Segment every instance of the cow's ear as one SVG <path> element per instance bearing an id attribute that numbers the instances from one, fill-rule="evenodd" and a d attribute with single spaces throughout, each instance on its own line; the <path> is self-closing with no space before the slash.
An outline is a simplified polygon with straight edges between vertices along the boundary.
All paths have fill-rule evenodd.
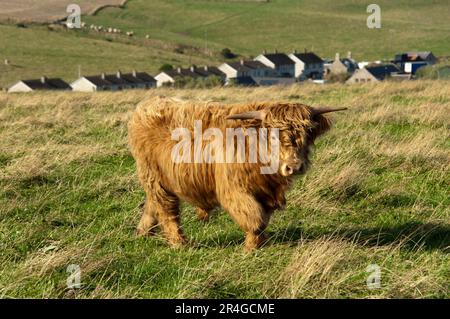
<path id="1" fill-rule="evenodd" d="M 252 111 L 236 114 L 230 115 L 226 118 L 228 119 L 231 120 L 258 120 L 263 121 L 265 118 L 267 114 L 267 111 L 265 110 L 261 110 L 259 111 Z"/>

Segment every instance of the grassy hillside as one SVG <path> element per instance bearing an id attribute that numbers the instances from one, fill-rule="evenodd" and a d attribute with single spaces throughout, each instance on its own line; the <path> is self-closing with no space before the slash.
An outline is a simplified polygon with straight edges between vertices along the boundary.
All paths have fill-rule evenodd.
<path id="1" fill-rule="evenodd" d="M 130 0 L 124 8 L 109 8 L 102 10 L 95 16 L 85 16 L 81 19 L 88 24 L 119 28 L 125 31 L 133 30 L 137 36 L 133 39 L 128 39 L 124 36 L 117 38 L 111 36 L 75 30 L 69 32 L 49 31 L 45 27 L 31 26 L 25 29 L 6 25 L 0 25 L 0 51 L 0 87 L 6 87 L 21 78 L 39 77 L 43 74 L 59 76 L 71 81 L 78 76 L 78 64 L 84 75 L 136 68 L 155 73 L 162 64 L 167 62 L 175 65 L 202 64 L 208 63 L 219 64 L 222 60 L 217 53 L 227 46 L 237 53 L 246 56 L 257 55 L 264 49 L 285 51 L 309 49 L 324 57 L 333 57 L 336 51 L 344 54 L 350 50 L 358 60 L 392 59 L 395 53 L 406 50 L 431 50 L 437 55 L 450 55 L 450 24 L 448 19 L 449 5 L 447 0 L 403 0 L 397 1 L 383 0 L 376 2 L 381 6 L 382 29 L 368 29 L 366 25 L 368 2 L 360 0 L 324 1 L 277 0 L 265 1 L 191 0 Z M 11 60 L 13 66 L 3 66 L 4 58 Z M 150 40 L 145 39 L 146 34 L 150 36 Z"/>
<path id="2" fill-rule="evenodd" d="M 392 59 L 396 51 L 411 50 L 431 50 L 440 55 L 450 53 L 450 24 L 448 18 L 450 8 L 447 0 L 426 1 L 422 0 L 403 0 L 397 1 L 383 0 L 375 2 L 381 7 L 382 29 L 368 29 L 366 25 L 368 1 L 358 0 L 347 0 L 341 1 L 325 0 L 321 1 L 307 0 L 236 1 L 222 0 L 133 0 L 128 2 L 125 9 L 112 8 L 101 11 L 97 16 L 87 17 L 86 21 L 106 25 L 112 24 L 124 28 L 131 28 L 141 35 L 149 34 L 156 38 L 197 44 L 204 47 L 206 37 L 209 47 L 216 48 L 230 47 L 240 53 L 256 55 L 264 49 L 290 51 L 296 48 L 300 50 L 305 48 L 312 49 L 323 56 L 334 57 L 335 52 L 345 53 L 349 50 L 354 52 L 356 59 Z"/>
<path id="3" fill-rule="evenodd" d="M 108 72 L 115 73 L 119 69 L 123 71 L 130 72 L 133 68 L 155 74 L 160 66 L 165 63 L 176 65 L 187 65 L 191 63 L 202 65 L 217 62 L 212 57 L 198 53 L 179 54 L 174 51 L 175 45 L 167 44 L 155 40 L 135 39 L 127 39 L 125 35 L 117 37 L 91 34 L 84 31 L 66 31 L 58 29 L 51 31 L 46 27 L 40 26 L 34 26 L 27 28 L 20 28 L 8 25 L 0 25 L 1 42 L 8 44 L 0 47 L 0 87 L 7 87 L 19 79 L 38 78 L 44 75 L 55 77 L 61 77 L 69 82 L 78 78 L 79 66 L 83 75 L 98 74 L 102 72 Z M 11 61 L 11 65 L 4 65 L 3 61 L 6 57 Z"/>
<path id="4" fill-rule="evenodd" d="M 278 88 L 137 91 L 95 94 L 45 93 L 18 95 L 0 94 L 0 284 L 0 297 L 106 297 L 167 297 L 326 297 L 448 297 L 450 229 L 449 158 L 450 145 L 448 137 L 450 106 L 447 82 L 421 81 L 398 84 L 310 86 L 306 85 Z M 302 101 L 316 105 L 347 106 L 351 109 L 345 114 L 334 114 L 335 128 L 318 141 L 310 172 L 298 179 L 288 197 L 288 208 L 275 214 L 268 230 L 270 237 L 268 245 L 251 254 L 243 251 L 243 234 L 225 212 L 218 211 L 207 224 L 200 222 L 189 205 L 183 205 L 182 224 L 193 245 L 183 249 L 169 249 L 161 237 L 136 238 L 134 232 L 144 194 L 137 182 L 135 166 L 127 148 L 126 125 L 129 114 L 140 100 L 161 94 L 196 100 L 212 100 L 226 103 L 239 101 L 272 100 Z M 81 266 L 81 290 L 66 289 L 67 268 L 71 263 Z M 367 268 L 371 263 L 381 267 L 381 288 L 371 290 L 366 287 Z"/>

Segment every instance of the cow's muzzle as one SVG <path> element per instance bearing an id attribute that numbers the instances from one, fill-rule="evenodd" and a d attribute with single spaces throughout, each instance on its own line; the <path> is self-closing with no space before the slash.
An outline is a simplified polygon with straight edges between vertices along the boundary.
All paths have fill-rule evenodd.
<path id="1" fill-rule="evenodd" d="M 287 177 L 292 175 L 300 170 L 301 166 L 302 165 L 298 162 L 293 162 L 295 163 L 282 163 L 280 167 L 280 171 L 281 175 Z"/>

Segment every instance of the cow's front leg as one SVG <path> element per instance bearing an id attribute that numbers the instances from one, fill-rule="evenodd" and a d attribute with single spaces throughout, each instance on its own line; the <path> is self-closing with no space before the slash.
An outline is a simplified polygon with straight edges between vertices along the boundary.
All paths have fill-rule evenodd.
<path id="1" fill-rule="evenodd" d="M 261 246 L 265 242 L 266 238 L 264 232 L 270 220 L 270 214 L 265 211 L 261 204 L 257 202 L 253 196 L 242 192 L 242 193 L 237 192 L 237 193 L 230 194 L 230 198 L 224 200 L 222 205 L 229 213 L 234 220 L 246 234 L 245 247 L 248 250 L 252 250 Z"/>
<path id="2" fill-rule="evenodd" d="M 150 199 L 149 201 L 149 197 L 146 197 L 141 218 L 137 228 L 137 234 L 141 236 L 147 235 L 151 235 L 155 233 L 156 227 L 158 223 L 158 221 L 156 217 L 156 206 Z"/>

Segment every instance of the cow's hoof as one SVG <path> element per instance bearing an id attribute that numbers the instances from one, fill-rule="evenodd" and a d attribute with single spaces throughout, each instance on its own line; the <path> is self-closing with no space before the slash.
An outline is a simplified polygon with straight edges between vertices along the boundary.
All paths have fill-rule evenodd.
<path id="1" fill-rule="evenodd" d="M 208 212 L 206 210 L 199 208 L 196 209 L 196 214 L 199 219 L 205 222 L 207 222 L 209 220 L 210 216 Z"/>
<path id="2" fill-rule="evenodd" d="M 135 232 L 138 237 L 150 236 L 154 236 L 156 233 L 157 228 L 155 225 L 154 227 L 143 229 L 145 228 L 137 228 Z"/>
<path id="3" fill-rule="evenodd" d="M 245 245 L 245 250 L 250 251 L 257 249 L 264 245 L 267 240 L 267 235 L 265 234 L 253 235 L 255 234 L 249 234 L 246 236 Z"/>
<path id="4" fill-rule="evenodd" d="M 178 237 L 180 238 L 172 239 L 171 239 L 168 241 L 171 248 L 179 248 L 183 247 L 187 245 L 187 240 L 183 237 Z"/>

